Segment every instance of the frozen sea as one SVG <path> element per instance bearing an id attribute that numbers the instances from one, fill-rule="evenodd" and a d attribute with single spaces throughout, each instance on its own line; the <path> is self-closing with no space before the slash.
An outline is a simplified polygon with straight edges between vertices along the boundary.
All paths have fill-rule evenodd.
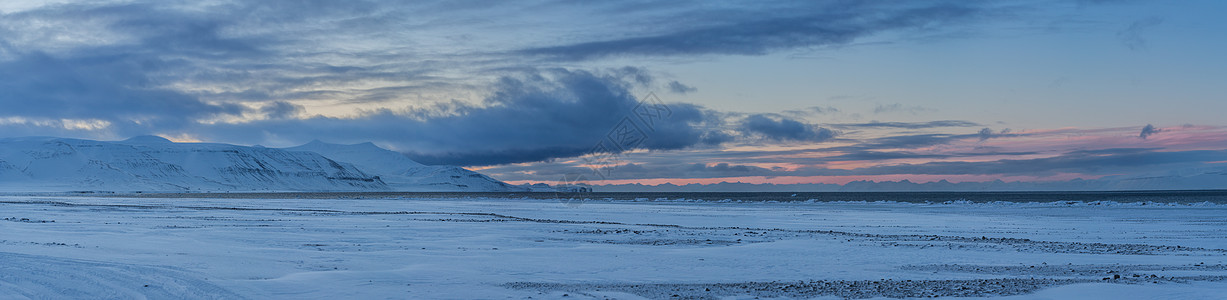
<path id="1" fill-rule="evenodd" d="M 512 194 L 396 193 L 138 194 L 9 194 L 0 197 L 0 299 L 714 299 L 844 299 L 916 297 L 1030 299 L 1227 299 L 1227 192 L 1051 193 L 814 193 Z"/>

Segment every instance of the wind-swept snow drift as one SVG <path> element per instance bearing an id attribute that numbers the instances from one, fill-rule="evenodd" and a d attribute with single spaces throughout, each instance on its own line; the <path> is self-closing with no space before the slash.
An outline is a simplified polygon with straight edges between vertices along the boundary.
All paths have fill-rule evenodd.
<path id="1" fill-rule="evenodd" d="M 509 185 L 460 168 L 440 166 L 424 166 L 393 152 L 367 144 L 350 146 L 330 145 L 345 148 L 367 145 L 372 148 L 346 155 L 345 151 L 334 152 L 370 168 L 365 168 L 341 159 L 335 159 L 315 152 L 206 143 L 175 143 L 156 136 L 144 136 L 122 141 L 110 142 L 62 138 L 40 137 L 0 139 L 0 191 L 150 191 L 173 192 L 268 191 L 394 191 L 399 190 L 428 191 L 499 191 L 512 189 Z M 396 179 L 393 186 L 384 181 L 384 176 Z M 409 169 L 437 171 L 411 173 Z M 391 170 L 405 170 L 398 173 L 386 173 Z M 450 170 L 451 174 L 437 170 Z"/>

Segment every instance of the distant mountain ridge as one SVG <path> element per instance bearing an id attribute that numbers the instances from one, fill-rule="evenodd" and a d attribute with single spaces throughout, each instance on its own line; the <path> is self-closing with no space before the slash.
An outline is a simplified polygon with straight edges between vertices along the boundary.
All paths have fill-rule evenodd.
<path id="1" fill-rule="evenodd" d="M 336 145 L 315 142 L 292 149 L 282 149 L 209 143 L 175 143 L 157 136 L 141 136 L 122 141 L 107 141 L 46 137 L 0 138 L 0 191 L 18 192 L 65 191 L 142 191 L 175 192 L 274 191 L 510 191 L 519 189 L 480 174 L 456 167 L 421 165 L 397 153 L 376 147 L 372 144 Z M 338 159 L 304 149 L 313 147 L 346 159 Z M 385 176 L 393 180 L 393 184 L 383 181 Z"/>

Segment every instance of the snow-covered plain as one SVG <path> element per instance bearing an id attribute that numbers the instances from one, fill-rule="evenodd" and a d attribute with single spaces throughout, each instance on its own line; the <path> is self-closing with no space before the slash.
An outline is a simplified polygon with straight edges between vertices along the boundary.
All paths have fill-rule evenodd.
<path id="1" fill-rule="evenodd" d="M 629 201 L 568 202 L 555 200 L 466 198 L 302 199 L 287 193 L 283 199 L 221 199 L 54 196 L 0 196 L 0 299 L 49 298 L 101 298 L 450 299 L 679 299 L 830 298 L 1003 296 L 1007 299 L 1225 299 L 1227 293 L 1227 206 L 1211 204 L 1174 205 L 1095 203 L 1012 204 L 1008 203 L 749 203 Z"/>

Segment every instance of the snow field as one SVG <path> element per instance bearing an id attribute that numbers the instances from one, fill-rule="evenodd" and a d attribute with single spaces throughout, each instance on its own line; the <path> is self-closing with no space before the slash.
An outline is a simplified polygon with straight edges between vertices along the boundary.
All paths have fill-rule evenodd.
<path id="1" fill-rule="evenodd" d="M 511 199 L 157 199 L 10 196 L 0 200 L 0 298 L 262 298 L 295 299 L 353 298 L 488 299 L 682 298 L 703 299 L 927 297 L 1007 297 L 1023 299 L 1098 298 L 1222 298 L 1227 290 L 1227 207 L 1212 205 L 1017 205 L 869 203 L 685 203 L 590 201 L 577 206 L 553 200 Z"/>

